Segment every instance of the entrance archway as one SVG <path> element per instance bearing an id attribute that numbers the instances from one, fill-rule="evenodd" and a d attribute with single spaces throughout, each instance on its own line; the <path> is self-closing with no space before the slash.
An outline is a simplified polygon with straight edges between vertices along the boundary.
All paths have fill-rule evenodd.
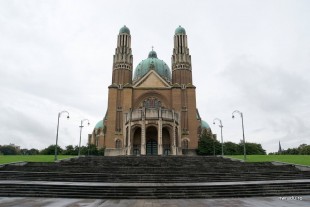
<path id="1" fill-rule="evenodd" d="M 140 155 L 141 153 L 141 128 L 139 127 L 135 129 L 134 132 L 133 136 L 133 140 L 132 144 L 133 146 L 132 151 L 133 149 L 133 155 Z"/>
<path id="2" fill-rule="evenodd" d="M 158 153 L 158 146 L 157 139 L 158 135 L 157 128 L 153 126 L 151 126 L 146 129 L 146 155 L 157 155 Z"/>
<path id="3" fill-rule="evenodd" d="M 171 154 L 171 143 L 170 134 L 168 128 L 164 127 L 162 131 L 162 135 L 163 149 L 163 153 L 164 155 L 168 155 Z"/>

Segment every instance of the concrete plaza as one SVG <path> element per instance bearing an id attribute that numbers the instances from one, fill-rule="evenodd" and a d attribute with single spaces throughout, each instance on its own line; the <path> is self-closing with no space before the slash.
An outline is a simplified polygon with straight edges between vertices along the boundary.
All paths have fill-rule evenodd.
<path id="1" fill-rule="evenodd" d="M 293 207 L 297 206 L 302 207 L 308 207 L 310 203 L 310 196 L 299 196 L 297 195 L 293 197 L 261 197 L 239 198 L 215 199 L 131 199 L 113 199 L 74 199 L 52 198 L 41 198 L 19 197 L 0 197 L 0 206 L 3 207 L 212 207 L 227 207 L 262 207 L 266 206 L 275 207 L 281 206 L 282 207 Z"/>

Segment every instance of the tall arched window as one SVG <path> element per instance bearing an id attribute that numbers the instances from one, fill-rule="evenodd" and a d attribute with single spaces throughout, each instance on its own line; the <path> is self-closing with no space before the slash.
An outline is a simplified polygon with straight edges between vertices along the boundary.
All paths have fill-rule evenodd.
<path id="1" fill-rule="evenodd" d="M 188 140 L 183 140 L 182 143 L 182 149 L 188 149 Z"/>
<path id="2" fill-rule="evenodd" d="M 119 149 L 120 147 L 121 149 L 121 140 L 117 139 L 115 142 L 115 148 Z"/>

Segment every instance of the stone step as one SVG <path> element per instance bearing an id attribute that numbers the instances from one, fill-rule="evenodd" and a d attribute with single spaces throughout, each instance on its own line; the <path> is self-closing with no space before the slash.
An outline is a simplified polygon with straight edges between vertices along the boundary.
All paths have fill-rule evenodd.
<path id="1" fill-rule="evenodd" d="M 66 161 L 51 163 L 29 163 L 23 166 L 6 165 L 0 168 L 0 196 L 19 196 L 85 198 L 114 198 L 118 199 L 129 198 L 211 198 L 262 196 L 269 196 L 310 195 L 310 182 L 305 180 L 310 178 L 310 171 L 301 171 L 291 165 L 275 166 L 270 163 L 247 163 L 237 162 L 218 157 L 196 157 L 174 156 L 143 156 L 137 157 L 131 156 L 129 157 L 83 157 Z M 245 184 L 251 182 L 253 184 Z"/>
<path id="2" fill-rule="evenodd" d="M 187 178 L 199 179 L 203 178 L 208 179 L 222 179 L 245 178 L 261 178 L 265 179 L 270 178 L 292 178 L 301 179 L 310 178 L 310 172 L 300 173 L 302 172 L 287 172 L 289 173 L 284 172 L 262 173 L 257 172 L 247 173 L 197 173 L 179 174 L 163 173 L 157 174 L 153 172 L 148 174 L 116 172 L 112 174 L 110 173 L 69 173 L 47 172 L 30 172 L 8 171 L 0 171 L 0 179 L 24 177 L 35 178 L 42 178 L 46 177 L 51 178 L 67 178 L 65 177 L 74 178 L 82 177 L 86 178 L 90 177 L 97 178 L 99 177 L 103 179 L 106 178 L 134 178 L 136 177 L 140 179 L 143 178 L 169 179 L 182 178 L 186 179 Z"/>
<path id="3" fill-rule="evenodd" d="M 68 176 L 6 176 L 4 177 L 0 176 L 0 180 L 35 180 L 58 181 L 74 181 L 81 182 L 85 181 L 90 182 L 133 182 L 137 181 L 138 182 L 148 181 L 161 182 L 177 182 L 175 181 L 182 182 L 219 182 L 238 181 L 255 180 L 291 180 L 310 179 L 309 177 L 293 176 L 272 177 L 268 176 L 252 176 L 246 177 L 238 176 L 224 177 L 185 177 L 187 176 L 179 177 L 174 177 L 162 176 L 164 177 L 156 176 L 151 176 L 147 175 L 143 176 L 114 176 L 109 176 Z"/>
<path id="4" fill-rule="evenodd" d="M 86 186 L 44 185 L 23 185 L 5 184 L 0 186 L 0 196 L 48 197 L 83 198 L 114 198 L 118 199 L 147 198 L 152 198 L 156 199 L 161 198 L 204 198 L 237 197 L 264 196 L 272 196 L 309 195 L 310 191 L 310 183 L 291 183 L 285 184 L 247 185 L 200 186 L 163 186 L 149 187 L 135 186 L 129 187 L 103 186 Z"/>
<path id="5" fill-rule="evenodd" d="M 228 167 L 230 166 L 224 168 L 214 167 L 205 168 L 201 167 L 189 167 L 185 166 L 176 168 L 174 167 L 129 167 L 125 166 L 117 167 L 111 165 L 110 167 L 86 166 L 81 166 L 77 165 L 68 167 L 69 166 L 37 166 L 39 167 L 24 165 L 26 166 L 7 166 L 0 168 L 0 171 L 42 171 L 46 170 L 53 171 L 83 172 L 84 171 L 91 172 L 102 171 L 106 172 L 121 171 L 132 171 L 130 172 L 139 171 L 156 171 L 161 172 L 165 171 L 170 172 L 174 171 L 177 173 L 181 171 L 186 172 L 191 172 L 195 170 L 197 172 L 217 172 L 238 171 L 251 172 L 255 171 L 262 172 L 268 172 L 277 171 L 288 172 L 292 171 L 296 172 L 299 171 L 295 168 L 288 168 L 277 166 L 273 166 L 264 168 L 260 167 Z"/>

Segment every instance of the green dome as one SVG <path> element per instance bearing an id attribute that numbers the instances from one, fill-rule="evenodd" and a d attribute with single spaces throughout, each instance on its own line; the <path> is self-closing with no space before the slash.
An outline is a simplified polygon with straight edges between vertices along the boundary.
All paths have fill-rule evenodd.
<path id="1" fill-rule="evenodd" d="M 125 33 L 130 34 L 130 32 L 129 28 L 124 25 L 121 29 L 120 28 L 119 34 Z"/>
<path id="2" fill-rule="evenodd" d="M 201 125 L 202 129 L 210 129 L 210 127 L 208 123 L 206 121 L 202 120 L 201 121 Z"/>
<path id="3" fill-rule="evenodd" d="M 104 126 L 103 120 L 101 120 L 95 125 L 95 129 L 103 128 Z"/>
<path id="4" fill-rule="evenodd" d="M 169 82 L 171 82 L 171 71 L 167 64 L 164 61 L 157 58 L 157 54 L 154 50 L 150 51 L 147 59 L 141 61 L 136 68 L 134 73 L 134 77 L 133 80 L 136 81 L 142 77 L 151 70 L 155 70 L 161 77 Z"/>
<path id="5" fill-rule="evenodd" d="M 184 28 L 180 26 L 175 30 L 175 34 L 177 35 L 178 34 L 186 34 L 186 32 Z"/>

